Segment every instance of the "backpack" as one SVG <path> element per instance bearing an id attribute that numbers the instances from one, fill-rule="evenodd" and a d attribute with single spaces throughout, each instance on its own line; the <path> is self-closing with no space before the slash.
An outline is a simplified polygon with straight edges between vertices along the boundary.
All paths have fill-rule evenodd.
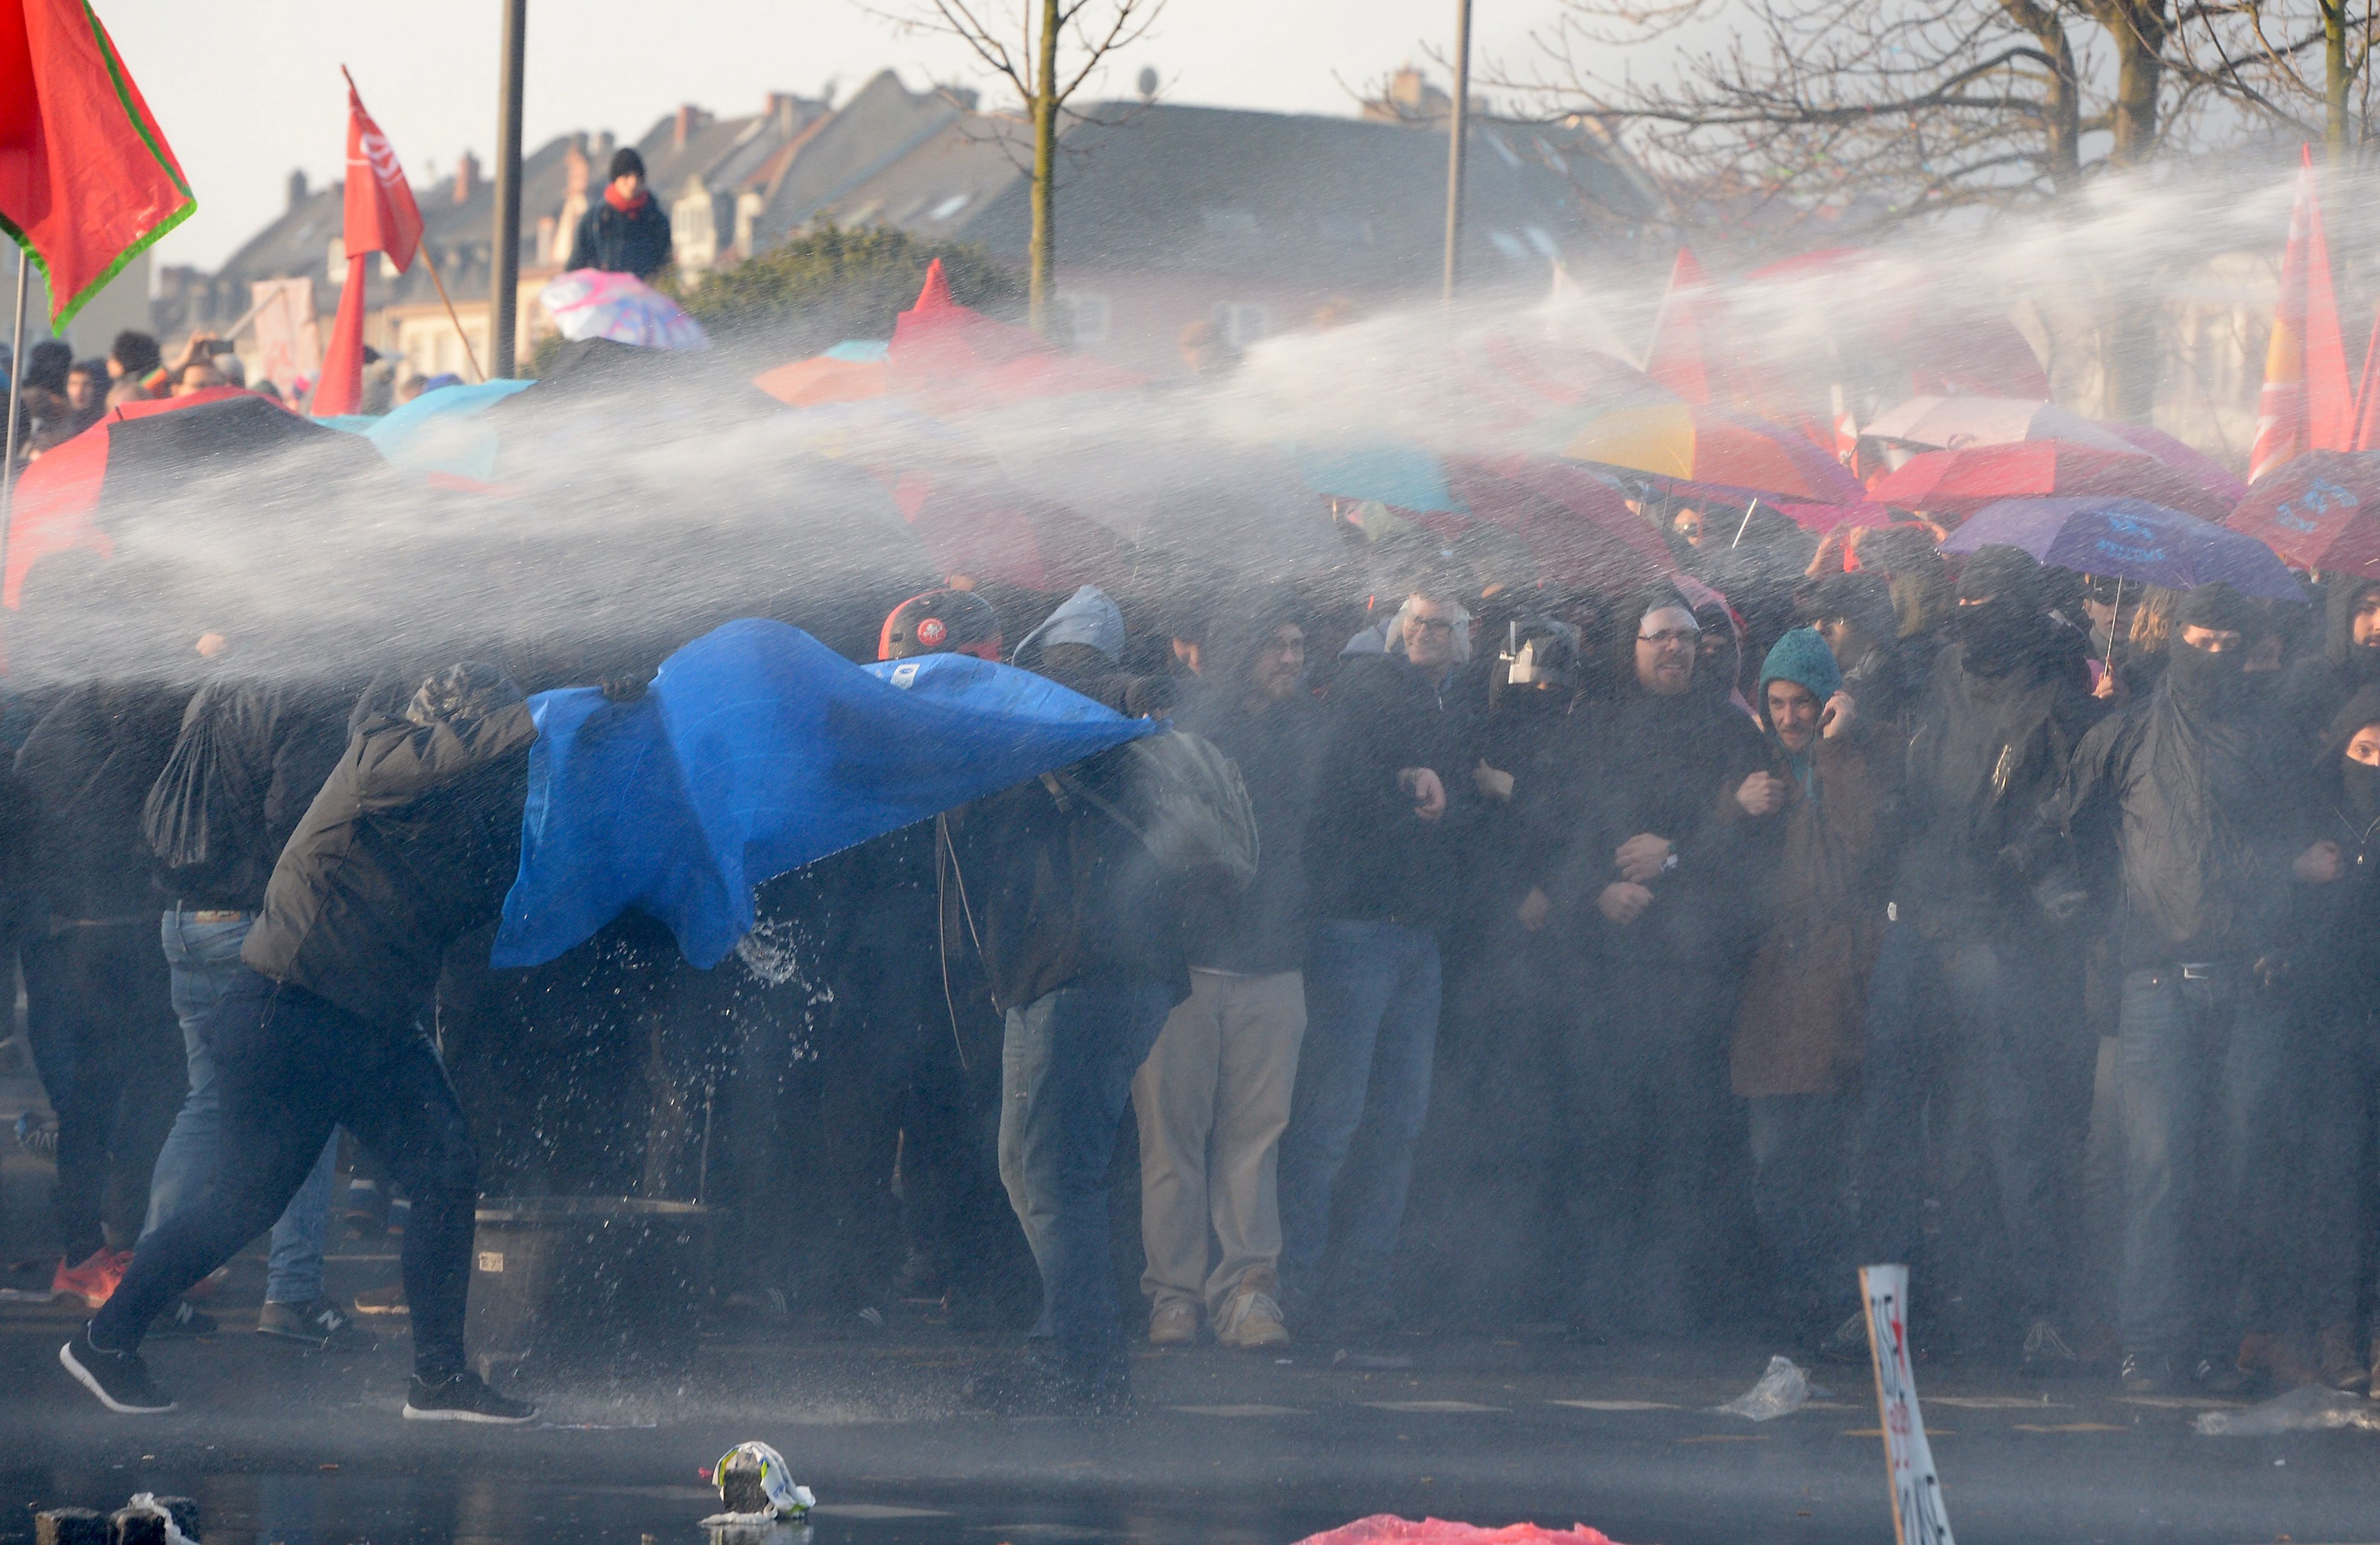
<path id="1" fill-rule="evenodd" d="M 1174 729 L 1127 742 L 1114 753 L 1120 799 L 1110 799 L 1073 772 L 1047 775 L 1053 791 L 1075 794 L 1135 834 L 1164 870 L 1180 875 L 1215 875 L 1242 889 L 1253 880 L 1258 862 L 1259 841 L 1253 806 L 1236 764 L 1208 739 Z"/>

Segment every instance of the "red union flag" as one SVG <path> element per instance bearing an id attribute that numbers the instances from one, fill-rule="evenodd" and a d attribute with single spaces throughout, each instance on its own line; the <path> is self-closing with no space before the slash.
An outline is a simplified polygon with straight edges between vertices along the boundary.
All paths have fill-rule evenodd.
<path id="1" fill-rule="evenodd" d="M 2354 440 L 2356 406 L 2349 383 L 2314 173 L 2309 146 L 2301 152 L 2301 169 L 2289 226 L 2250 461 L 2249 479 L 2252 483 L 2305 450 L 2346 450 Z"/>
<path id="2" fill-rule="evenodd" d="M 0 0 L 0 230 L 18 242 L 44 274 L 53 303 L 52 327 L 62 328 L 127 262 L 195 211 L 195 202 L 180 167 L 105 30 L 85 0 Z"/>
<path id="3" fill-rule="evenodd" d="M 347 76 L 350 102 L 344 209 L 345 249 L 348 257 L 383 251 L 399 273 L 407 269 L 417 250 L 422 231 L 422 219 L 396 153 L 361 103 L 351 77 Z"/>

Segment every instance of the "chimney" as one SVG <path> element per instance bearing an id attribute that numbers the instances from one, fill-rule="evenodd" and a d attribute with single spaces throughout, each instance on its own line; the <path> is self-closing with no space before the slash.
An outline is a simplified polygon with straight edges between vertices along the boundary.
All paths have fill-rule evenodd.
<path id="1" fill-rule="evenodd" d="M 588 137 L 581 131 L 572 136 L 565 152 L 565 197 L 584 197 L 590 181 L 590 165 Z"/>
<path id="2" fill-rule="evenodd" d="M 765 113 L 780 138 L 790 139 L 799 128 L 798 99 L 791 93 L 771 91 L 767 94 Z"/>
<path id="3" fill-rule="evenodd" d="M 691 136 L 708 124 L 710 116 L 704 110 L 694 104 L 686 103 L 676 108 L 674 128 L 674 149 L 680 153 L 684 152 Z"/>
<path id="4" fill-rule="evenodd" d="M 288 206 L 292 211 L 306 202 L 310 196 L 309 178 L 301 168 L 293 170 L 289 175 L 287 182 L 287 193 Z"/>
<path id="5" fill-rule="evenodd" d="M 474 193 L 480 179 L 480 165 L 474 154 L 467 150 L 460 156 L 456 164 L 453 178 L 453 202 L 458 206 L 468 203 Z"/>

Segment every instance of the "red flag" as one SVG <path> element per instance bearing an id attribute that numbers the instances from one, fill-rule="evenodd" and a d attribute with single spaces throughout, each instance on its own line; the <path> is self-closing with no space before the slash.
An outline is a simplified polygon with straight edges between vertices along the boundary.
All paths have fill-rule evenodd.
<path id="1" fill-rule="evenodd" d="M 308 410 L 316 418 L 359 413 L 362 399 L 361 378 L 368 254 L 351 254 L 330 342 L 324 352 L 322 372 Z"/>
<path id="2" fill-rule="evenodd" d="M 350 258 L 361 253 L 385 252 L 398 273 L 407 269 L 417 250 L 424 225 L 396 153 L 362 104 L 351 76 L 347 76 L 350 103 L 344 209 L 345 249 Z"/>
<path id="3" fill-rule="evenodd" d="M 84 0 L 0 0 L 0 228 L 18 242 L 44 274 L 52 298 L 52 328 L 59 329 L 128 262 L 192 213 L 196 204 L 180 167 L 104 29 Z"/>
<path id="4" fill-rule="evenodd" d="M 2249 472 L 2251 483 L 2306 449 L 2346 450 L 2353 440 L 2356 405 L 2349 384 L 2310 146 L 2304 148 L 2268 351 Z"/>
<path id="5" fill-rule="evenodd" d="M 1718 332 L 1718 301 L 1691 249 L 1682 247 L 1677 253 L 1670 284 L 1657 318 L 1644 372 L 1689 403 L 1706 407 L 1714 403 L 1714 374 L 1706 359 L 1705 331 Z"/>
<path id="6" fill-rule="evenodd" d="M 2366 357 L 2359 381 L 2353 432 L 2348 449 L 2357 452 L 2380 449 L 2380 390 L 2375 390 L 2375 367 L 2380 365 L 2380 310 L 2376 310 L 2373 332 L 2367 343 Z"/>

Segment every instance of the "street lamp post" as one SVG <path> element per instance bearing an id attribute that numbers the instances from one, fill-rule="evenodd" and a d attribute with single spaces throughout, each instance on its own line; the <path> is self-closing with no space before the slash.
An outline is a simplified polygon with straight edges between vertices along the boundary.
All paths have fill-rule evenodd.
<path id="1" fill-rule="evenodd" d="M 1450 116 L 1450 140 L 1443 286 L 1444 299 L 1451 303 L 1456 297 L 1460 276 L 1460 249 L 1471 50 L 1470 43 L 1472 0 L 1457 0 L 1457 30 L 1455 42 L 1453 88 Z"/>
<path id="2" fill-rule="evenodd" d="M 491 298 L 491 380 L 515 375 L 522 164 L 522 109 L 527 0 L 504 0 L 498 142 L 493 195 L 492 285 Z"/>

